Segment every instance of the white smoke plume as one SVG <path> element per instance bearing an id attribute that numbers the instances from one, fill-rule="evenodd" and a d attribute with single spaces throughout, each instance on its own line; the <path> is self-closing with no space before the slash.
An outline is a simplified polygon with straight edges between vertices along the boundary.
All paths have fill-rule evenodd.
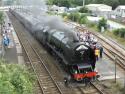
<path id="1" fill-rule="evenodd" d="M 24 6 L 29 6 L 31 7 L 27 9 L 31 11 L 32 11 L 33 14 L 38 15 L 44 11 L 47 10 L 46 2 L 43 0 L 20 0 L 20 4 Z"/>
<path id="2" fill-rule="evenodd" d="M 46 12 L 42 10 L 47 10 L 47 6 L 45 1 L 43 0 L 21 0 L 21 5 L 27 6 L 31 6 L 33 7 L 26 9 L 30 11 L 33 16 L 34 14 L 34 17 L 39 19 L 39 22 L 37 23 L 42 23 L 45 25 L 43 26 L 48 26 L 52 29 L 56 29 L 60 31 L 60 30 L 69 34 L 73 37 L 76 37 L 76 35 L 73 31 L 72 33 L 73 29 L 72 31 L 71 28 L 63 22 L 62 18 L 58 16 L 50 16 L 44 13 Z M 31 20 L 33 20 L 32 17 Z"/>

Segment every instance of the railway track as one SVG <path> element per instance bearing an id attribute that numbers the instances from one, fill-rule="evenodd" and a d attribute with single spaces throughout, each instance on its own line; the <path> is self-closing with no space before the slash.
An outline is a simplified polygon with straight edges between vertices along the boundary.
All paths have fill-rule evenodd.
<path id="1" fill-rule="evenodd" d="M 125 70 L 125 48 L 121 47 L 123 46 L 117 45 L 119 44 L 113 41 L 114 40 L 104 38 L 103 36 L 97 33 L 91 32 L 92 31 L 87 29 L 89 28 L 82 27 L 78 25 L 74 24 L 70 22 L 67 23 L 70 24 L 71 24 L 76 27 L 76 29 L 80 30 L 81 31 L 88 31 L 92 33 L 101 43 L 102 44 L 104 49 L 104 53 L 111 59 L 115 61 L 116 61 L 117 65 L 118 65 L 123 69 Z"/>
<path id="2" fill-rule="evenodd" d="M 94 89 L 95 88 L 99 94 L 104 94 L 104 93 L 100 88 L 100 87 L 93 83 L 89 83 L 91 84 L 91 87 L 92 85 Z M 95 94 L 97 94 L 96 91 Z M 92 94 L 92 93 L 91 92 L 91 94 Z M 94 93 L 93 92 L 93 94 L 94 94 Z"/>
<path id="3" fill-rule="evenodd" d="M 77 88 L 81 93 L 80 94 L 107 94 L 109 94 L 105 92 L 105 93 L 104 92 L 104 89 L 106 89 L 99 84 L 100 83 L 94 82 L 95 83 L 91 82 L 89 85 L 85 86 L 78 86 Z"/>
<path id="4" fill-rule="evenodd" d="M 23 47 L 27 55 L 29 60 L 34 72 L 36 75 L 38 82 L 39 85 L 37 85 L 41 88 L 39 88 L 41 92 L 37 93 L 40 94 L 63 94 L 63 93 L 57 83 L 54 79 L 49 71 L 45 65 L 43 60 L 41 58 L 36 50 L 36 49 L 33 48 L 32 45 L 27 38 L 26 36 L 25 38 L 25 34 L 22 30 L 22 32 L 18 32 L 18 30 L 15 30 Z M 10 19 L 14 22 L 12 22 L 15 27 L 15 24 L 18 24 L 18 22 L 9 12 L 9 15 Z"/>

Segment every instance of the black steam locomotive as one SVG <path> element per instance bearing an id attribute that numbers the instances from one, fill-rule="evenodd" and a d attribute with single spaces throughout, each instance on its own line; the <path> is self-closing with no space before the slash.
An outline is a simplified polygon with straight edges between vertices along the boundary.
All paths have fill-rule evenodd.
<path id="1" fill-rule="evenodd" d="M 94 71 L 95 63 L 96 62 L 95 57 L 94 51 L 91 47 L 87 45 L 83 42 L 80 42 L 76 35 L 75 36 L 74 32 L 70 31 L 65 32 L 65 31 L 57 29 L 53 29 L 48 25 L 44 24 L 43 22 L 39 22 L 37 19 L 33 18 L 32 17 L 32 21 L 27 17 L 19 13 L 14 10 L 10 10 L 11 14 L 13 14 L 25 27 L 26 28 L 43 44 L 46 48 L 50 50 L 54 53 L 55 53 L 57 57 L 58 57 L 60 62 L 64 65 L 65 65 L 66 70 L 69 75 L 70 73 L 70 77 L 75 80 L 78 81 L 83 81 L 84 79 L 88 79 L 90 80 L 96 77 L 98 73 Z"/>

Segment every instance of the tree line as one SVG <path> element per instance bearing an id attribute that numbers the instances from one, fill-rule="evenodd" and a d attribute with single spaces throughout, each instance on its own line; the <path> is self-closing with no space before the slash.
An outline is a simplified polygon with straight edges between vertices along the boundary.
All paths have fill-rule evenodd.
<path id="1" fill-rule="evenodd" d="M 52 4 L 60 6 L 71 7 L 82 6 L 83 2 L 83 0 L 47 0 L 47 4 L 54 5 Z M 125 5 L 125 4 L 124 0 L 85 0 L 85 4 L 92 4 L 90 3 L 97 4 L 106 4 L 112 6 L 113 10 L 114 9 L 119 5 Z"/>
<path id="2" fill-rule="evenodd" d="M 44 0 L 48 3 L 46 4 L 52 5 L 56 5 L 60 6 L 71 7 L 82 6 L 83 4 L 83 0 Z M 85 0 L 85 4 L 93 4 L 91 3 L 96 4 L 106 4 L 112 6 L 113 10 L 114 9 L 119 5 L 125 5 L 125 1 L 123 0 Z M 10 5 L 15 3 L 19 4 L 20 0 L 6 0 L 6 2 L 4 4 Z"/>

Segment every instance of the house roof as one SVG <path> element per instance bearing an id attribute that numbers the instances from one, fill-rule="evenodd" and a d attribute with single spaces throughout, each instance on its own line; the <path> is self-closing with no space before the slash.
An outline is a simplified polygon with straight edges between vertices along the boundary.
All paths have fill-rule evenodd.
<path id="1" fill-rule="evenodd" d="M 112 7 L 104 4 L 89 4 L 85 6 L 89 9 L 92 10 L 96 9 L 97 10 L 98 9 L 100 11 L 112 11 Z"/>
<path id="2" fill-rule="evenodd" d="M 119 5 L 118 7 L 121 9 L 125 9 L 125 5 Z"/>
<path id="3" fill-rule="evenodd" d="M 103 6 L 108 7 L 112 7 L 104 4 L 89 4 L 85 6 L 90 7 L 88 6 L 93 7 L 99 7 Z"/>
<path id="4" fill-rule="evenodd" d="M 109 11 L 109 12 L 113 10 L 110 9 L 101 9 L 103 8 L 99 9 L 101 8 L 97 9 L 100 11 Z"/>

